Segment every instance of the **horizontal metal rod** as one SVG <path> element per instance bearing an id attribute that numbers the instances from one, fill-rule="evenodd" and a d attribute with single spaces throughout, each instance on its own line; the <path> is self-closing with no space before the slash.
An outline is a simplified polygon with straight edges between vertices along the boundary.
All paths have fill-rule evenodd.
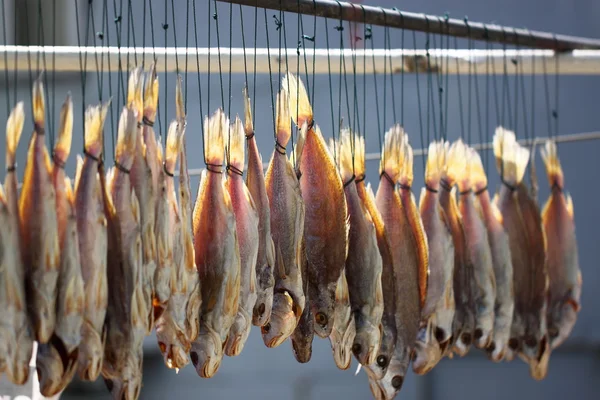
<path id="1" fill-rule="evenodd" d="M 468 37 L 478 40 L 535 48 L 554 49 L 562 52 L 577 49 L 600 49 L 600 40 L 588 38 L 563 35 L 545 32 L 474 22 L 440 16 L 420 14 L 402 11 L 333 0 L 297 0 L 293 1 L 271 0 L 219 0 L 223 2 L 310 15 L 315 15 L 328 18 L 403 29 L 447 35 L 458 37 Z"/>
<path id="2" fill-rule="evenodd" d="M 37 67 L 36 63 L 28 63 L 34 57 L 45 57 L 47 66 L 53 65 L 56 72 L 77 72 L 81 70 L 80 59 L 88 58 L 82 69 L 94 73 L 101 65 L 104 72 L 114 72 L 132 67 L 136 54 L 139 62 L 147 65 L 156 58 L 158 72 L 174 72 L 186 70 L 186 54 L 188 71 L 206 73 L 210 65 L 212 71 L 218 71 L 220 54 L 222 72 L 229 72 L 229 65 L 232 73 L 244 73 L 244 54 L 249 74 L 254 72 L 254 58 L 256 54 L 256 73 L 269 73 L 269 62 L 272 70 L 280 63 L 284 67 L 290 65 L 294 73 L 299 64 L 301 74 L 314 71 L 318 74 L 340 74 L 340 67 L 330 68 L 330 64 L 338 67 L 341 61 L 346 64 L 346 74 L 353 74 L 356 67 L 356 74 L 375 73 L 382 74 L 390 69 L 391 63 L 393 73 L 399 73 L 404 69 L 407 73 L 437 71 L 452 74 L 503 74 L 506 63 L 508 74 L 522 73 L 527 74 L 559 73 L 565 75 L 600 74 L 600 50 L 577 50 L 567 53 L 556 53 L 551 50 L 535 49 L 479 50 L 455 49 L 421 49 L 365 49 L 300 49 L 299 56 L 296 48 L 282 49 L 280 58 L 278 49 L 256 48 L 232 48 L 153 48 L 73 46 L 0 46 L 0 70 L 15 70 L 27 72 Z M 558 71 L 554 58 L 558 56 Z M 512 61 L 519 65 L 518 70 Z M 303 65 L 306 58 L 306 69 Z M 297 63 L 298 56 L 301 62 Z"/>

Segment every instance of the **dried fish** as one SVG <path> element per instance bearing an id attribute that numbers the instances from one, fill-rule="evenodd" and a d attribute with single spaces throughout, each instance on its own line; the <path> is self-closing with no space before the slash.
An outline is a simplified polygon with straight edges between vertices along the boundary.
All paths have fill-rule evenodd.
<path id="1" fill-rule="evenodd" d="M 342 370 L 350 368 L 353 343 L 356 333 L 356 328 L 354 316 L 352 312 L 349 294 L 347 281 L 344 273 L 343 273 L 336 288 L 336 300 L 334 324 L 331 335 L 329 337 L 333 352 L 333 357 L 337 367 Z"/>
<path id="2" fill-rule="evenodd" d="M 305 363 L 309 362 L 312 356 L 312 345 L 314 338 L 314 319 L 310 307 L 305 307 L 295 329 L 291 336 L 291 340 L 294 356 L 297 361 L 301 363 Z M 305 299 L 307 299 L 307 292 L 308 282 L 306 253 L 305 252 L 304 241 L 302 241 L 301 256 L 301 260 L 303 284 L 303 288 L 305 295 Z"/>

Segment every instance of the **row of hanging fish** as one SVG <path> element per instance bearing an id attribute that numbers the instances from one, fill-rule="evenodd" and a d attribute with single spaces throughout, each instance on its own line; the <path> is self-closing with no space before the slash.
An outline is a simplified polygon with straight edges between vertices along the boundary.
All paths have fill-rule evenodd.
<path id="1" fill-rule="evenodd" d="M 423 187 L 418 204 L 413 193 L 413 153 L 404 129 L 397 124 L 386 133 L 381 156 L 380 180 L 376 194 L 365 180 L 365 138 L 346 129 L 327 144 L 315 120 L 303 83 L 292 74 L 285 75 L 276 103 L 276 141 L 266 173 L 256 142 L 249 97 L 244 92 L 245 118 L 230 121 L 221 109 L 204 120 L 205 163 L 196 200 L 192 205 L 185 143 L 186 123 L 180 79 L 176 91 L 177 118 L 170 124 L 164 150 L 153 129 L 158 100 L 158 80 L 153 67 L 144 75 L 139 67 L 130 74 L 127 102 L 120 115 L 114 166 L 106 171 L 103 161 L 103 127 L 109 104 L 89 107 L 85 115 L 84 155 L 78 157 L 74 188 L 63 170 L 71 149 L 73 115 L 70 97 L 62 107 L 58 140 L 50 158 L 44 143 L 44 93 L 40 79 L 33 87 L 34 132 L 30 142 L 22 189 L 18 195 L 15 154 L 24 122 L 23 103 L 16 105 L 7 122 L 6 180 L 0 195 L 0 305 L 5 313 L 0 326 L 0 368 L 14 384 L 27 381 L 33 340 L 38 342 L 37 366 L 42 394 L 49 397 L 63 390 L 75 374 L 90 382 L 102 375 L 114 399 L 138 399 L 142 383 L 143 339 L 154 329 L 166 366 L 180 370 L 191 361 L 201 377 L 210 378 L 218 372 L 224 356 L 240 355 L 253 325 L 259 326 L 266 347 L 277 347 L 290 338 L 294 356 L 301 364 L 311 360 L 313 336 L 330 339 L 335 363 L 341 369 L 349 369 L 352 355 L 365 367 L 375 399 L 392 399 L 400 390 L 409 366 L 418 374 L 428 373 L 443 357 L 465 356 L 472 346 L 485 350 L 493 361 L 524 359 L 537 380 L 546 375 L 550 352 L 569 336 L 580 308 L 581 281 L 571 198 L 563 193 L 564 181 L 554 142 L 547 142 L 542 152 L 552 190 L 543 211 L 538 210 L 535 190 L 522 183 L 531 153 L 519 145 L 513 133 L 498 127 L 494 140 L 494 152 L 503 184 L 492 201 L 480 156 L 462 141 L 430 143 Z M 289 159 L 287 148 L 292 135 L 291 120 L 301 129 Z M 174 177 L 179 158 L 178 191 Z"/>

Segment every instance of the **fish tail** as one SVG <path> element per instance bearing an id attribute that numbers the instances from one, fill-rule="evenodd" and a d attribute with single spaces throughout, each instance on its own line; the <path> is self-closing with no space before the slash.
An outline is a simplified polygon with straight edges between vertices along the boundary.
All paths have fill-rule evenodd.
<path id="1" fill-rule="evenodd" d="M 387 174 L 390 179 L 395 183 L 398 181 L 400 174 L 400 168 L 402 161 L 403 149 L 402 149 L 404 130 L 399 124 L 395 124 L 385 135 L 384 144 L 382 151 L 382 158 L 380 164 L 380 174 Z"/>
<path id="2" fill-rule="evenodd" d="M 556 186 L 561 189 L 562 189 L 564 182 L 564 178 L 562 169 L 558 155 L 556 142 L 549 140 L 545 144 L 545 145 L 539 150 L 546 168 L 547 173 L 548 177 L 549 183 L 551 187 Z"/>
<path id="3" fill-rule="evenodd" d="M 148 119 L 153 122 L 156 116 L 156 112 L 158 104 L 159 85 L 158 78 L 156 72 L 156 65 L 153 61 L 148 72 L 145 84 L 144 107 L 144 116 Z"/>
<path id="4" fill-rule="evenodd" d="M 515 186 L 519 184 L 523 178 L 529 159 L 529 150 L 519 145 L 516 141 L 515 133 L 502 127 L 498 127 L 495 132 L 493 143 L 494 153 L 498 170 L 501 174 L 504 181 L 508 184 Z"/>
<path id="5" fill-rule="evenodd" d="M 297 126 L 302 126 L 305 122 L 310 126 L 313 120 L 313 111 L 304 84 L 300 78 L 288 72 L 282 81 L 282 88 L 288 91 L 289 93 L 288 103 L 292 118 L 294 122 Z"/>
<path id="6" fill-rule="evenodd" d="M 514 153 L 515 151 L 515 183 L 516 185 L 520 184 L 523 179 L 530 157 L 530 150 L 522 146 L 515 142 L 514 146 L 515 148 Z"/>
<path id="7" fill-rule="evenodd" d="M 355 162 L 354 160 L 355 166 L 355 174 L 358 178 L 364 176 L 366 170 L 365 167 L 365 142 L 364 137 L 358 134 L 355 134 Z"/>
<path id="8" fill-rule="evenodd" d="M 469 147 L 468 158 L 468 162 L 470 174 L 470 180 L 476 191 L 482 190 L 486 187 L 488 182 L 480 155 L 475 149 Z"/>
<path id="9" fill-rule="evenodd" d="M 244 145 L 245 136 L 244 131 L 241 120 L 237 115 L 235 121 L 230 127 L 229 137 L 228 138 L 227 149 L 229 157 L 228 161 L 231 166 L 238 170 L 243 172 L 245 159 L 244 150 L 245 146 Z"/>
<path id="10" fill-rule="evenodd" d="M 140 122 L 143 116 L 143 84 L 144 82 L 141 65 L 131 71 L 129 78 L 128 84 L 127 105 L 132 108 L 138 113 L 137 117 Z"/>
<path id="11" fill-rule="evenodd" d="M 249 96 L 248 89 L 247 85 L 243 88 L 244 102 L 245 116 L 244 127 L 245 135 L 249 138 L 254 134 L 253 121 L 252 111 L 251 106 L 251 102 Z"/>
<path id="12" fill-rule="evenodd" d="M 290 161 L 295 167 L 297 175 L 299 174 L 301 164 L 300 163 L 302 153 L 304 144 L 306 139 L 307 129 L 307 124 L 305 123 L 300 130 L 297 139 L 295 144 L 294 142 L 294 148 L 293 152 L 290 156 Z"/>
<path id="13" fill-rule="evenodd" d="M 276 134 L 278 146 L 286 147 L 290 139 L 291 135 L 290 112 L 288 102 L 288 98 L 289 98 L 287 89 L 283 87 L 277 96 L 277 104 L 276 127 Z"/>
<path id="14" fill-rule="evenodd" d="M 116 150 L 116 160 L 123 168 L 130 169 L 133 162 L 133 158 L 137 144 L 137 134 L 138 134 L 136 113 L 132 108 L 124 107 L 120 119 L 118 127 L 118 136 Z"/>
<path id="15" fill-rule="evenodd" d="M 42 78 L 44 73 L 41 73 L 34 83 L 33 87 L 32 102 L 33 115 L 35 127 L 36 130 L 41 129 L 43 134 L 43 132 L 45 121 L 45 100 L 43 83 Z"/>
<path id="16" fill-rule="evenodd" d="M 468 164 L 466 159 L 467 157 L 467 147 L 461 139 L 459 139 L 450 146 L 446 162 L 446 175 L 450 184 L 457 182 L 460 191 L 465 191 L 470 189 L 470 175 L 467 170 Z"/>
<path id="17" fill-rule="evenodd" d="M 211 117 L 205 119 L 205 127 L 204 132 L 205 138 L 206 156 L 207 163 L 220 166 L 223 164 L 224 150 L 224 135 L 225 131 L 229 125 L 229 121 L 227 119 L 223 110 L 219 108 Z"/>
<path id="18" fill-rule="evenodd" d="M 73 122 L 73 106 L 71 94 L 69 93 L 62 107 L 60 115 L 60 119 L 59 136 L 54 149 L 54 157 L 60 162 L 65 163 L 69 155 L 71 147 Z"/>
<path id="19" fill-rule="evenodd" d="M 413 151 L 411 146 L 408 140 L 408 135 L 405 133 L 402 146 L 403 150 L 402 164 L 400 171 L 400 184 L 410 188 L 412 185 L 414 175 L 413 172 Z"/>
<path id="20" fill-rule="evenodd" d="M 173 120 L 170 125 L 168 131 L 166 147 L 165 153 L 165 163 L 164 167 L 168 173 L 172 174 L 176 165 L 178 155 L 181 147 L 182 133 L 183 133 L 182 124 L 176 120 Z"/>
<path id="21" fill-rule="evenodd" d="M 6 168 L 12 168 L 15 166 L 16 158 L 16 152 L 23 128 L 25 115 L 24 112 L 24 102 L 18 102 L 11 112 L 7 122 L 6 133 Z"/>
<path id="22" fill-rule="evenodd" d="M 445 165 L 445 155 L 443 142 L 434 141 L 429 145 L 428 149 L 428 153 L 426 165 L 425 176 L 425 183 L 434 189 L 438 186 L 441 176 L 442 170 Z"/>
<path id="23" fill-rule="evenodd" d="M 88 107 L 85 114 L 85 133 L 84 140 L 85 144 L 84 146 L 87 153 L 96 158 L 100 158 L 103 142 L 103 128 L 105 120 L 111 100 L 110 100 L 102 105 L 92 106 Z"/>
<path id="24" fill-rule="evenodd" d="M 340 134 L 339 139 L 333 146 L 331 150 L 332 155 L 335 148 L 336 153 L 341 175 L 344 182 L 349 181 L 355 173 L 355 164 L 353 164 L 353 147 L 356 142 L 356 135 L 351 132 L 349 128 L 342 128 Z"/>

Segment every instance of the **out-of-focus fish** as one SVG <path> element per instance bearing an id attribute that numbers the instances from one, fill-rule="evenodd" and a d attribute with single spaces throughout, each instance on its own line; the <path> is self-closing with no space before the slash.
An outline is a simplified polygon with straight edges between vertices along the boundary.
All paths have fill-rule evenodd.
<path id="1" fill-rule="evenodd" d="M 244 157 L 244 143 L 245 135 L 241 120 L 236 118 L 235 123 L 230 127 L 229 142 L 227 146 L 228 162 L 227 170 L 228 172 L 225 186 L 230 196 L 236 220 L 236 227 L 241 263 L 241 281 L 239 309 L 235 321 L 232 326 L 225 347 L 225 354 L 229 356 L 236 356 L 240 354 L 249 335 L 252 324 L 252 313 L 257 298 L 256 287 L 256 266 L 259 242 L 258 241 L 258 216 L 253 199 L 243 179 Z"/>
<path id="2" fill-rule="evenodd" d="M 502 224 L 503 218 L 495 203 L 490 201 L 487 185 L 487 179 L 480 156 L 475 150 L 471 149 L 468 159 L 470 166 L 471 183 L 476 197 L 476 204 L 486 227 L 492 257 L 496 288 L 496 293 L 494 311 L 494 329 L 492 338 L 487 350 L 488 356 L 492 361 L 499 362 L 504 358 L 509 340 L 514 307 L 513 272 L 508 236 Z"/>
<path id="3" fill-rule="evenodd" d="M 548 271 L 550 283 L 549 288 L 549 300 L 547 316 L 548 332 L 552 349 L 557 348 L 568 338 L 576 322 L 577 314 L 581 308 L 580 301 L 582 286 L 582 281 L 575 230 L 573 201 L 570 195 L 563 193 L 564 185 L 564 178 L 557 152 L 556 144 L 552 141 L 548 141 L 541 153 L 546 167 L 551 193 L 542 211 L 542 219 L 547 241 Z"/>
<path id="4" fill-rule="evenodd" d="M 376 353 L 376 364 L 366 366 L 367 374 L 375 380 L 383 378 L 395 349 L 396 337 L 397 332 L 395 315 L 396 313 L 396 292 L 395 265 L 386 228 L 380 212 L 377 207 L 375 197 L 369 183 L 365 188 L 364 174 L 356 178 L 358 195 L 372 218 L 375 227 L 378 247 L 382 258 L 382 278 L 381 282 L 382 286 L 384 308 L 381 323 L 381 337 L 380 346 Z"/>
<path id="5" fill-rule="evenodd" d="M 434 326 L 430 324 L 425 327 L 420 329 L 418 334 L 412 359 L 412 368 L 415 373 L 419 375 L 424 375 L 431 371 L 439 362 L 445 354 L 445 351 L 449 342 L 447 342 L 443 345 L 441 345 L 430 331 Z"/>
<path id="6" fill-rule="evenodd" d="M 34 132 L 30 141 L 23 183 L 19 200 L 20 234 L 21 253 L 26 274 L 27 305 L 36 340 L 43 344 L 49 341 L 54 331 L 56 320 L 56 307 L 57 283 L 60 267 L 60 252 L 58 238 L 55 192 L 51 177 L 52 166 L 45 144 L 45 99 L 41 76 L 34 82 L 33 93 L 33 102 Z"/>
<path id="7" fill-rule="evenodd" d="M 159 347 L 167 367 L 171 368 L 180 369 L 189 363 L 188 354 L 191 344 L 187 339 L 186 330 L 188 292 L 187 281 L 188 276 L 184 264 L 184 245 L 182 239 L 182 227 L 174 184 L 174 171 L 180 150 L 185 120 L 175 120 L 169 125 L 163 170 L 168 202 L 168 231 L 173 243 L 173 267 L 169 278 L 170 286 L 169 290 L 170 294 L 164 309 L 156 321 L 156 334 Z"/>
<path id="8" fill-rule="evenodd" d="M 58 140 L 54 149 L 53 158 L 54 163 L 52 177 L 56 195 L 56 208 L 61 259 L 60 271 L 57 283 L 57 319 L 54 333 L 49 343 L 39 345 L 36 360 L 37 373 L 40 384 L 40 392 L 47 397 L 51 397 L 62 391 L 70 382 L 76 371 L 85 303 L 84 296 L 84 288 L 81 267 L 75 210 L 75 201 L 70 180 L 65 175 L 64 167 L 71 147 L 73 119 L 72 102 L 69 95 L 61 111 L 61 121 Z"/>
<path id="9" fill-rule="evenodd" d="M 124 107 L 120 117 L 116 149 L 115 166 L 108 171 L 106 178 L 103 177 L 103 166 L 100 170 L 102 186 L 106 193 L 104 200 L 107 223 L 108 252 L 107 261 L 108 291 L 108 304 L 106 316 L 106 338 L 102 371 L 105 383 L 114 399 L 138 399 L 141 387 L 143 340 L 146 334 L 147 322 L 144 306 L 142 278 L 142 253 L 139 203 L 130 181 L 129 172 L 134 162 L 138 131 L 136 110 L 132 107 Z"/>
<path id="10" fill-rule="evenodd" d="M 4 190 L 0 190 L 0 227 L 0 242 L 3 247 L 0 263 L 0 279 L 3 283 L 0 293 L 0 307 L 3 311 L 3 317 L 0 323 L 0 373 L 5 372 L 9 381 L 15 384 L 22 385 L 29 379 L 29 363 L 31 358 L 34 338 L 27 312 L 25 285 L 26 270 L 21 255 L 19 225 L 18 190 L 17 191 L 18 178 L 16 172 L 16 152 L 24 124 L 24 105 L 20 101 L 12 111 L 7 121 L 6 134 L 6 174 L 4 186 Z"/>
<path id="11" fill-rule="evenodd" d="M 330 336 L 329 337 L 332 348 L 334 361 L 337 367 L 342 370 L 348 369 L 351 363 L 352 349 L 353 344 L 356 333 L 356 329 L 354 317 L 351 307 L 347 281 L 344 272 L 336 288 L 336 301 L 334 325 Z"/>
<path id="12" fill-rule="evenodd" d="M 472 189 L 470 150 L 459 138 L 450 148 L 448 158 L 448 175 L 455 177 L 459 192 L 459 208 L 464 229 L 467 253 L 473 269 L 472 294 L 475 307 L 475 319 L 474 344 L 479 348 L 487 348 L 492 339 L 494 324 L 494 311 L 496 292 L 496 287 L 491 250 L 485 225 L 476 207 L 474 195 Z"/>
<path id="13" fill-rule="evenodd" d="M 265 346 L 272 347 L 277 347 L 290 336 L 296 327 L 305 307 L 305 292 L 303 288 L 302 263 L 303 257 L 303 238 L 305 222 L 305 208 L 300 189 L 299 183 L 293 166 L 287 158 L 285 149 L 291 137 L 291 129 L 290 116 L 288 105 L 288 92 L 284 86 L 277 97 L 276 140 L 275 148 L 265 176 L 266 191 L 268 196 L 270 209 L 270 224 L 275 250 L 275 267 L 274 271 L 275 282 L 272 311 L 269 322 L 260 328 Z"/>
<path id="14" fill-rule="evenodd" d="M 257 326 L 263 326 L 270 318 L 273 301 L 273 290 L 275 283 L 273 269 L 275 262 L 275 251 L 271 233 L 269 199 L 266 190 L 262 159 L 256 143 L 251 106 L 246 87 L 244 91 L 245 107 L 245 119 L 244 128 L 247 141 L 248 163 L 246 178 L 246 185 L 254 202 L 258 217 L 258 248 L 256 268 L 257 298 L 253 310 L 252 323 Z"/>
<path id="15" fill-rule="evenodd" d="M 348 248 L 348 215 L 342 180 L 318 126 L 314 125 L 313 113 L 303 82 L 289 72 L 282 81 L 282 87 L 289 91 L 289 106 L 294 122 L 300 127 L 307 123 L 307 130 L 299 159 L 300 185 L 303 200 L 306 205 L 306 214 L 304 224 L 304 239 L 306 243 L 306 253 L 308 264 L 308 288 L 310 304 L 315 321 L 314 328 L 317 335 L 326 339 L 330 334 L 334 323 L 335 293 L 337 283 L 344 269 Z M 322 221 L 329 221 L 325 225 Z"/>
<path id="16" fill-rule="evenodd" d="M 134 85 L 130 85 L 128 89 L 128 104 L 132 103 L 136 106 L 138 127 L 137 144 L 134 161 L 130 174 L 135 193 L 139 201 L 140 207 L 142 237 L 144 305 L 147 311 L 147 335 L 151 332 L 154 325 L 153 301 L 154 291 L 154 276 L 156 269 L 157 254 L 156 245 L 155 226 L 157 202 L 157 187 L 154 185 L 156 170 L 151 167 L 156 163 L 155 152 L 148 151 L 144 136 L 155 136 L 149 132 L 144 133 L 149 127 L 143 123 L 146 113 L 152 114 L 151 109 L 146 112 L 144 102 L 142 98 L 142 76 L 140 70 L 140 75 L 135 77 L 140 80 Z M 153 105 L 152 95 L 157 97 L 158 93 L 153 93 L 156 79 L 154 65 L 152 65 L 149 76 L 149 81 L 146 86 L 146 96 L 151 98 L 145 101 L 150 109 Z"/>
<path id="17" fill-rule="evenodd" d="M 388 234 L 395 269 L 396 315 L 396 323 L 397 333 L 394 354 L 392 358 L 395 364 L 393 370 L 388 369 L 386 373 L 388 377 L 393 373 L 393 378 L 397 383 L 404 378 L 417 337 L 419 327 L 421 311 L 421 300 L 425 295 L 420 293 L 419 270 L 419 258 L 416 240 L 414 236 L 405 210 L 400 199 L 396 186 L 400 176 L 403 154 L 403 143 L 404 129 L 399 125 L 395 125 L 386 133 L 380 168 L 381 178 L 376 197 L 377 206 L 381 213 Z M 398 392 L 401 386 L 401 381 L 399 386 L 393 385 Z"/>
<path id="18" fill-rule="evenodd" d="M 455 191 L 452 189 L 457 180 L 454 158 L 450 158 L 448 141 L 443 146 L 445 165 L 440 181 L 441 190 L 440 197 L 440 203 L 444 211 L 450 228 L 455 249 L 454 254 L 454 269 L 453 286 L 455 301 L 455 312 L 453 324 L 453 351 L 462 356 L 467 354 L 473 339 L 475 328 L 475 303 L 473 292 L 474 269 L 465 234 L 464 224 L 457 205 Z"/>
<path id="19" fill-rule="evenodd" d="M 314 338 L 314 319 L 312 315 L 310 307 L 304 307 L 301 317 L 294 331 L 291 336 L 291 341 L 294 355 L 297 361 L 301 363 L 305 363 L 309 362 L 312 356 L 312 345 Z M 301 261 L 304 294 L 307 292 L 308 283 L 307 264 L 305 252 L 305 248 L 302 246 L 301 253 L 302 256 Z M 305 294 L 305 299 L 307 299 L 307 295 Z M 304 246 L 304 241 L 302 243 Z"/>
<path id="20" fill-rule="evenodd" d="M 378 380 L 374 379 L 374 377 L 369 376 L 369 381 L 371 392 L 376 400 L 393 400 L 402 388 L 406 371 L 407 371 L 410 359 L 405 356 L 404 351 L 400 350 L 402 347 L 396 347 L 396 351 L 392 357 L 384 377 Z"/>
<path id="21" fill-rule="evenodd" d="M 425 174 L 425 186 L 421 191 L 419 203 L 419 208 L 424 230 L 426 234 L 429 253 L 429 275 L 428 279 L 426 301 L 421 313 L 422 331 L 418 336 L 428 341 L 433 339 L 432 334 L 436 341 L 443 345 L 451 339 L 455 307 L 453 278 L 454 274 L 454 245 L 448 221 L 440 203 L 440 181 L 445 165 L 445 155 L 443 142 L 432 142 L 429 146 Z M 417 353 L 430 345 L 422 342 L 417 348 Z M 429 329 L 427 325 L 432 325 Z"/>
<path id="22" fill-rule="evenodd" d="M 218 371 L 223 355 L 223 347 L 238 311 L 241 275 L 240 256 L 233 208 L 230 196 L 226 189 L 222 171 L 224 148 L 224 135 L 229 126 L 229 122 L 222 110 L 218 109 L 210 118 L 205 119 L 204 133 L 205 137 L 207 170 L 202 173 L 198 194 L 193 213 L 193 226 L 196 263 L 200 276 L 202 287 L 202 303 L 199 335 L 193 344 L 190 355 L 197 372 L 201 377 L 210 378 Z"/>
<path id="23" fill-rule="evenodd" d="M 75 183 L 75 201 L 80 259 L 84 284 L 84 296 L 85 306 L 82 327 L 82 340 L 79 349 L 78 374 L 80 379 L 91 381 L 96 380 L 101 370 L 103 357 L 105 336 L 104 323 L 108 301 L 107 264 L 107 220 L 104 212 L 103 195 L 98 170 L 101 163 L 103 143 L 103 127 L 108 107 L 108 103 L 102 106 L 88 107 L 85 114 L 84 159 L 78 156 Z"/>
<path id="24" fill-rule="evenodd" d="M 349 292 L 351 308 L 356 326 L 356 334 L 352 347 L 352 351 L 359 362 L 364 365 L 374 364 L 380 344 L 381 336 L 380 324 L 383 311 L 383 296 L 381 283 L 382 265 L 382 259 L 378 248 L 375 227 L 371 217 L 359 196 L 355 183 L 356 175 L 361 176 L 365 174 L 364 159 L 364 138 L 351 132 L 347 129 L 342 129 L 339 142 L 330 141 L 331 151 L 337 154 L 348 208 L 350 228 L 349 235 L 349 248 L 353 250 L 348 253 L 345 273 Z M 336 313 L 340 306 L 339 299 L 336 308 Z M 339 325 L 334 321 L 334 330 Z M 344 319 L 343 324 L 348 323 Z"/>

